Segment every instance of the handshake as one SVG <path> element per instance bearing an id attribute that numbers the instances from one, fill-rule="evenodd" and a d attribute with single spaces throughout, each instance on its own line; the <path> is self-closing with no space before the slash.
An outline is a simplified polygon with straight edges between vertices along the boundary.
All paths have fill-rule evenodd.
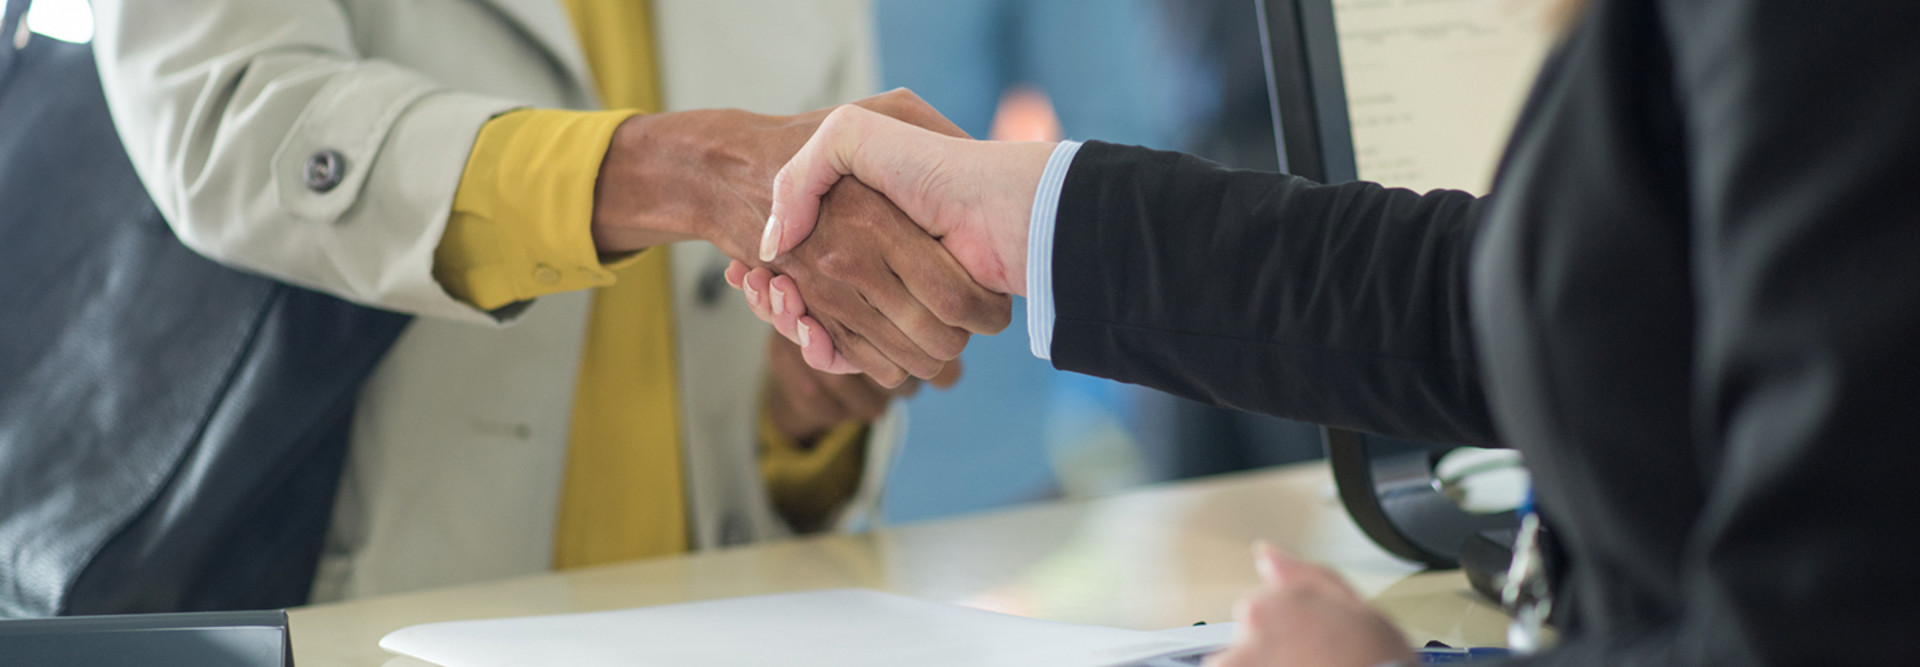
<path id="1" fill-rule="evenodd" d="M 944 251 L 922 260 L 946 272 L 954 264 L 976 283 L 968 289 L 985 289 L 999 300 L 976 299 L 943 289 L 936 275 L 917 281 L 912 266 L 889 263 L 914 301 L 885 309 L 889 319 L 876 338 L 866 330 L 849 327 L 838 311 L 823 304 L 809 311 L 804 286 L 775 266 L 752 268 L 737 260 L 728 268 L 728 281 L 744 290 L 754 312 L 799 346 L 810 367 L 833 373 L 863 372 L 885 383 L 903 371 L 921 378 L 926 370 L 904 364 L 902 360 L 957 358 L 969 333 L 997 334 L 1008 322 L 1007 294 L 1025 294 L 1028 282 L 1029 224 L 1040 176 L 1055 146 L 1043 142 L 980 142 L 915 126 L 855 104 L 832 110 L 816 132 L 775 177 L 770 212 L 756 259 L 768 264 L 833 236 L 840 223 L 825 198 L 849 185 L 877 190 Z M 977 306 L 998 310 L 977 314 L 969 310 Z"/>
<path id="2" fill-rule="evenodd" d="M 744 291 L 753 310 L 799 348 L 808 367 L 835 374 L 863 373 L 887 388 L 940 376 L 974 333 L 994 334 L 1010 323 L 1010 294 L 1025 294 L 1028 219 L 1038 178 L 1053 145 L 971 142 L 961 130 L 911 92 L 897 90 L 836 108 L 788 117 L 769 117 L 734 110 L 636 116 L 617 130 L 601 170 L 592 226 L 596 244 L 604 255 L 615 255 L 667 241 L 706 238 L 735 260 L 727 273 L 728 283 Z M 606 187 L 611 183 L 644 184 L 633 188 Z"/>

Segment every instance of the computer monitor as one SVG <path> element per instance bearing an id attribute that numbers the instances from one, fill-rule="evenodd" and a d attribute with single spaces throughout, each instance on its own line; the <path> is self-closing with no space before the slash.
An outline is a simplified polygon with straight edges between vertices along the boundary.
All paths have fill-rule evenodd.
<path id="1" fill-rule="evenodd" d="M 1419 190 L 1442 187 L 1486 193 L 1499 155 L 1532 80 L 1554 37 L 1546 18 L 1509 0 L 1255 0 L 1263 41 L 1280 170 L 1326 184 L 1362 179 Z M 1433 467 L 1449 447 L 1398 440 L 1329 427 L 1323 435 L 1343 503 L 1365 534 L 1391 553 L 1435 567 L 1457 567 L 1467 538 L 1510 530 L 1518 520 L 1513 513 L 1471 514 L 1439 490 Z"/>
<path id="2" fill-rule="evenodd" d="M 1486 193 L 1503 146 L 1539 67 L 1554 39 L 1555 28 L 1538 5 L 1507 0 L 1262 0 L 1257 5 L 1265 41 L 1274 122 L 1283 157 L 1280 169 L 1325 183 L 1360 179 L 1422 191 L 1442 187 Z"/>

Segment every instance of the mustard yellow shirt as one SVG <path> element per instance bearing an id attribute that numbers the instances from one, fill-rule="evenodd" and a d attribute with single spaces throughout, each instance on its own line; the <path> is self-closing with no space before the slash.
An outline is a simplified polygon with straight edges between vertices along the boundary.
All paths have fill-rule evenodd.
<path id="1" fill-rule="evenodd" d="M 434 276 L 452 295 L 490 311 L 561 291 L 595 288 L 572 419 L 567 465 L 554 548 L 556 568 L 564 569 L 684 551 L 688 545 L 668 262 L 666 252 L 648 251 L 604 265 L 590 237 L 594 184 L 615 128 L 634 113 L 655 113 L 661 108 L 646 0 L 561 0 L 571 15 L 604 103 L 618 111 L 517 110 L 484 125 L 470 154 L 436 258 Z M 817 527 L 856 487 L 864 457 L 864 424 L 843 424 L 810 448 L 785 438 L 763 414 L 761 471 L 777 508 L 797 528 Z"/>

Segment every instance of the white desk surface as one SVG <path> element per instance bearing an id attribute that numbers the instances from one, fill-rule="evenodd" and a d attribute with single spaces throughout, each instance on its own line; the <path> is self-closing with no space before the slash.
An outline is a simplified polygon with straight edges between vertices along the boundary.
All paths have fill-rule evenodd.
<path id="1" fill-rule="evenodd" d="M 1505 619 L 1496 606 L 1473 593 L 1460 572 L 1422 572 L 1377 548 L 1345 517 L 1324 464 L 1313 463 L 1151 486 L 1098 500 L 1043 503 L 964 517 L 889 527 L 865 535 L 816 537 L 444 589 L 300 608 L 289 611 L 296 663 L 302 667 L 417 667 L 427 664 L 383 653 L 376 643 L 385 633 L 410 625 L 438 621 L 605 610 L 755 594 L 837 587 L 862 587 L 1047 619 L 1139 629 L 1160 629 L 1207 621 L 1229 621 L 1233 602 L 1256 582 L 1248 545 L 1261 537 L 1336 567 L 1401 625 L 1416 644 L 1436 639 L 1452 645 L 1504 646 Z"/>

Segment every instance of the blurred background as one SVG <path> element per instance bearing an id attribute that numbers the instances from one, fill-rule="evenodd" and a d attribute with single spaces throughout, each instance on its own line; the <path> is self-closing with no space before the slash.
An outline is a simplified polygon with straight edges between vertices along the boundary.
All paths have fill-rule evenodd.
<path id="1" fill-rule="evenodd" d="M 1255 3 L 1241 0 L 875 0 L 882 88 L 910 87 L 973 136 L 1007 140 L 1095 139 L 1194 153 L 1234 167 L 1275 171 L 1277 162 Z M 1148 389 L 1056 371 L 1029 352 L 1025 302 L 1016 298 L 1012 325 L 1001 336 L 977 337 L 964 354 L 966 377 L 954 390 L 923 392 L 911 401 L 909 436 L 896 464 L 884 511 L 889 522 L 915 521 L 1042 499 L 1101 495 L 1144 483 L 1278 464 L 1322 456 L 1318 427 L 1202 405 Z"/>

